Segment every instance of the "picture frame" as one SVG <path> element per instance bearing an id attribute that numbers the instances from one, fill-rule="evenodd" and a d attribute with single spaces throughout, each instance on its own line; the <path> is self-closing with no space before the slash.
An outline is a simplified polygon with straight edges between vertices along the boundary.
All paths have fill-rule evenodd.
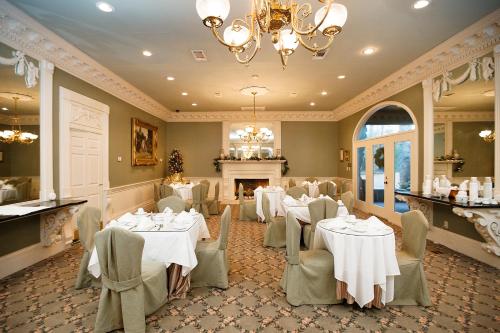
<path id="1" fill-rule="evenodd" d="M 132 166 L 149 166 L 158 164 L 157 150 L 158 148 L 158 127 L 142 121 L 136 118 L 132 118 L 132 140 L 131 144 L 132 160 Z"/>

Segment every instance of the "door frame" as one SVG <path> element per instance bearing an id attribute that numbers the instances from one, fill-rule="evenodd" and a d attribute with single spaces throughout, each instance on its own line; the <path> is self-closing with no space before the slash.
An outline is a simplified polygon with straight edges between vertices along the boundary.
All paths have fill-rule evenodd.
<path id="1" fill-rule="evenodd" d="M 391 222 L 400 225 L 400 213 L 394 212 L 394 196 L 392 195 L 394 187 L 394 145 L 396 142 L 407 141 L 411 141 L 411 182 L 410 187 L 412 191 L 418 191 L 418 185 L 419 174 L 418 161 L 419 152 L 418 141 L 418 124 L 416 118 L 411 109 L 402 103 L 394 101 L 385 101 L 377 104 L 368 110 L 358 122 L 354 132 L 352 140 L 353 186 L 355 202 L 355 207 L 365 212 L 381 216 L 388 219 Z M 365 123 L 374 113 L 387 106 L 397 106 L 405 110 L 410 116 L 415 126 L 414 130 L 408 131 L 362 140 L 358 140 L 358 135 Z M 373 204 L 373 182 L 369 181 L 373 178 L 373 158 L 372 147 L 377 144 L 384 144 L 384 158 L 385 160 L 384 173 L 387 178 L 388 182 L 385 186 L 384 193 L 384 208 L 380 207 Z M 365 147 L 366 163 L 365 201 L 358 200 L 358 148 Z"/>
<path id="2" fill-rule="evenodd" d="M 106 208 L 106 194 L 109 189 L 109 114 L 110 110 L 109 106 L 90 98 L 60 86 L 59 89 L 59 187 L 59 197 L 63 199 L 72 198 L 70 177 L 71 173 L 69 161 L 71 148 L 69 144 L 70 140 L 70 134 L 72 129 L 99 134 L 101 138 L 102 178 L 102 183 L 100 187 L 99 193 L 101 205 L 101 215 L 104 219 Z"/>

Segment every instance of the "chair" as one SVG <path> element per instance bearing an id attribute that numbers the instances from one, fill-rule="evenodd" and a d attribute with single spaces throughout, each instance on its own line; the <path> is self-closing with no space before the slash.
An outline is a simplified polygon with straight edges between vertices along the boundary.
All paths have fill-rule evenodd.
<path id="1" fill-rule="evenodd" d="M 286 194 L 289 195 L 295 199 L 298 199 L 304 194 L 308 195 L 307 194 L 306 189 L 302 188 L 304 187 L 295 186 L 287 190 Z"/>
<path id="2" fill-rule="evenodd" d="M 125 332 L 145 332 L 145 316 L 153 313 L 168 301 L 167 278 L 167 272 L 164 263 L 142 261 L 142 253 L 144 245 L 144 239 L 139 235 L 124 229 L 111 227 L 99 232 L 95 235 L 95 243 L 102 275 L 102 286 L 96 319 L 95 332 L 107 332 L 118 329 L 123 328 Z"/>
<path id="3" fill-rule="evenodd" d="M 94 236 L 99 231 L 100 227 L 101 212 L 98 208 L 86 206 L 80 211 L 77 218 L 77 224 L 80 242 L 84 249 L 80 264 L 80 268 L 75 283 L 75 289 L 82 289 L 90 286 L 94 280 L 93 276 L 89 273 L 87 269 L 94 246 Z"/>
<path id="4" fill-rule="evenodd" d="M 328 181 L 327 184 L 328 184 L 327 189 L 327 194 L 330 198 L 335 199 L 335 198 L 337 194 L 337 184 L 332 181 Z"/>
<path id="5" fill-rule="evenodd" d="M 214 215 L 218 215 L 219 213 L 219 182 L 217 182 L 215 186 L 214 193 L 214 198 L 212 199 L 207 200 L 208 210 L 209 210 L 209 214 Z"/>
<path id="6" fill-rule="evenodd" d="M 168 197 L 164 198 L 157 202 L 157 204 L 158 212 L 162 213 L 166 207 L 167 207 L 171 208 L 174 213 L 179 213 L 185 210 L 185 201 L 180 198 L 176 196 L 173 195 Z"/>
<path id="7" fill-rule="evenodd" d="M 239 220 L 242 221 L 253 221 L 257 220 L 256 208 L 256 204 L 255 201 L 245 201 L 244 198 L 244 193 L 243 186 L 241 183 L 239 186 Z"/>
<path id="8" fill-rule="evenodd" d="M 310 215 L 311 219 L 311 223 L 304 226 L 303 229 L 304 245 L 309 249 L 311 249 L 314 241 L 315 234 L 315 230 L 318 222 L 324 219 L 329 218 L 333 218 L 337 216 L 338 205 L 336 201 L 328 199 L 318 199 L 313 201 L 308 204 L 308 208 Z"/>
<path id="9" fill-rule="evenodd" d="M 229 267 L 229 263 L 227 255 L 227 248 L 231 217 L 231 209 L 229 205 L 227 205 L 221 217 L 221 227 L 219 236 L 217 240 L 211 240 L 198 242 L 196 249 L 196 256 L 198 260 L 198 264 L 191 272 L 191 287 L 214 287 L 223 289 L 227 289 L 229 286 L 228 277 Z"/>
<path id="10" fill-rule="evenodd" d="M 301 228 L 293 212 L 288 212 L 286 219 L 286 266 L 280 284 L 285 292 L 288 303 L 297 306 L 304 304 L 336 304 L 342 302 L 336 298 L 336 280 L 334 274 L 334 260 L 332 255 L 328 251 L 318 249 L 314 250 L 300 251 L 300 236 Z"/>
<path id="11" fill-rule="evenodd" d="M 160 196 L 160 185 L 155 183 L 154 186 L 154 202 L 156 203 L 161 199 Z"/>
<path id="12" fill-rule="evenodd" d="M 341 195 L 341 201 L 343 202 L 349 213 L 349 214 L 353 214 L 354 198 L 354 196 L 352 192 L 351 191 L 347 191 Z"/>
<path id="13" fill-rule="evenodd" d="M 270 207 L 270 202 L 268 197 L 266 193 L 262 193 L 262 207 L 265 219 L 265 222 L 267 226 L 264 237 L 263 245 L 268 247 L 281 248 L 286 246 L 286 222 L 285 217 L 278 216 L 276 217 L 271 216 Z"/>
<path id="14" fill-rule="evenodd" d="M 329 182 L 326 181 L 321 183 L 318 186 L 319 194 L 324 195 L 328 195 L 328 186 Z"/>
<path id="15" fill-rule="evenodd" d="M 169 185 L 165 184 L 161 184 L 159 190 L 160 188 L 160 199 L 166 198 L 166 197 L 174 195 L 174 189 Z"/>
<path id="16" fill-rule="evenodd" d="M 206 179 L 204 179 L 200 181 L 200 184 L 204 184 L 208 186 L 210 186 L 210 182 Z"/>
<path id="17" fill-rule="evenodd" d="M 290 178 L 288 184 L 289 184 L 289 188 L 295 187 L 296 185 L 296 183 L 294 179 Z"/>
<path id="18" fill-rule="evenodd" d="M 315 177 L 307 177 L 305 180 L 308 182 L 312 183 L 316 181 L 317 181 L 319 180 Z"/>
<path id="19" fill-rule="evenodd" d="M 201 183 L 192 187 L 192 198 L 193 196 L 192 206 L 196 211 L 200 213 L 206 218 L 210 217 L 209 216 L 207 203 L 208 187 L 207 185 Z"/>
<path id="20" fill-rule="evenodd" d="M 415 305 L 430 306 L 431 302 L 424 270 L 423 263 L 426 245 L 426 237 L 429 225 L 427 220 L 421 211 L 414 210 L 405 213 L 401 215 L 402 229 L 402 248 L 396 254 L 401 275 L 395 276 L 394 287 L 394 299 L 389 305 Z"/>

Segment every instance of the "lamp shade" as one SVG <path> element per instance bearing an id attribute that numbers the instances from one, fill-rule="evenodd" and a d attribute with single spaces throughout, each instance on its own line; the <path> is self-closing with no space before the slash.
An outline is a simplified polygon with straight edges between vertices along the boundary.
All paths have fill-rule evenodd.
<path id="1" fill-rule="evenodd" d="M 196 9 L 198 14 L 202 20 L 206 19 L 208 17 L 217 17 L 224 21 L 227 17 L 229 13 L 230 9 L 230 4 L 229 0 L 196 0 Z"/>
<path id="2" fill-rule="evenodd" d="M 334 26 L 343 27 L 346 22 L 347 18 L 347 9 L 344 5 L 337 3 L 332 3 L 327 16 L 321 25 L 318 29 L 322 32 L 326 28 Z M 322 7 L 316 12 L 315 17 L 315 24 L 318 25 L 324 17 L 326 12 L 328 8 L 328 5 Z"/>
<path id="3" fill-rule="evenodd" d="M 280 37 L 278 42 L 274 44 L 274 46 L 277 51 L 286 50 L 294 50 L 298 47 L 299 43 L 299 42 L 295 33 L 290 29 L 285 29 L 280 32 Z"/>
<path id="4" fill-rule="evenodd" d="M 244 26 L 238 25 L 234 26 L 232 25 L 227 27 L 224 31 L 224 41 L 228 44 L 232 46 L 240 46 L 247 40 L 249 36 L 249 32 L 248 28 Z"/>

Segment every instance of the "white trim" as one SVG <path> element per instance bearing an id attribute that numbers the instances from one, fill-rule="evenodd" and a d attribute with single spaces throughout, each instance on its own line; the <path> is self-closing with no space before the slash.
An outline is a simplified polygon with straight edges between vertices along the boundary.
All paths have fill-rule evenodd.
<path id="1" fill-rule="evenodd" d="M 229 121 L 233 122 L 252 121 L 253 117 L 253 112 L 242 111 L 211 111 L 181 112 L 169 113 L 167 120 L 169 122 L 222 122 Z M 335 121 L 339 120 L 336 113 L 329 111 L 257 111 L 256 116 L 259 121 Z"/>
<path id="2" fill-rule="evenodd" d="M 434 111 L 434 123 L 443 123 L 447 121 L 458 122 L 465 122 L 486 121 L 495 121 L 495 115 L 493 111 L 487 112 L 489 111 L 475 111 L 471 112 L 461 111 Z"/>
<path id="3" fill-rule="evenodd" d="M 53 180 L 53 125 L 52 121 L 53 115 L 53 82 L 54 64 L 42 59 L 40 63 L 40 149 L 40 200 L 43 201 L 49 200 L 49 196 L 54 193 Z"/>
<path id="4" fill-rule="evenodd" d="M 495 189 L 495 195 L 500 195 L 500 131 L 500 43 L 494 47 L 495 71 L 495 111 L 494 115 L 495 119 L 495 127 L 496 139 L 494 144 L 495 146 L 495 155 L 494 174 L 496 186 Z"/>
<path id="5" fill-rule="evenodd" d="M 433 97 L 433 79 L 427 79 L 422 81 L 423 93 L 423 127 L 424 131 L 423 144 L 424 144 L 423 149 L 424 153 L 423 160 L 423 174 L 432 176 L 434 173 L 434 118 Z"/>

